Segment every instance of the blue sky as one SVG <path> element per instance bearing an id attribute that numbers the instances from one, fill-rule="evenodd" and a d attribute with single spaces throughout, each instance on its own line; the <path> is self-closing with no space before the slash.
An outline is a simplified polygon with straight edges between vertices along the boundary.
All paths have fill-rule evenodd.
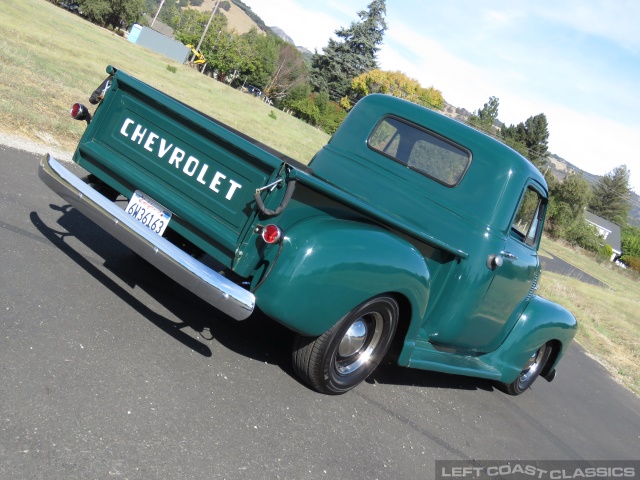
<path id="1" fill-rule="evenodd" d="M 624 163 L 631 171 L 631 188 L 640 195 L 640 2 L 636 0 L 539 0 L 535 1 L 475 0 L 386 0 L 388 32 L 377 60 L 383 70 L 399 70 L 416 79 L 424 86 L 435 86 L 449 103 L 473 111 L 479 109 L 492 95 L 500 99 L 499 119 L 508 124 L 521 122 L 533 115 L 544 113 L 549 121 L 549 150 L 590 173 L 601 175 Z M 298 45 L 321 52 L 335 30 L 358 20 L 357 12 L 365 9 L 371 0 L 244 0 L 268 25 L 281 27 Z"/>

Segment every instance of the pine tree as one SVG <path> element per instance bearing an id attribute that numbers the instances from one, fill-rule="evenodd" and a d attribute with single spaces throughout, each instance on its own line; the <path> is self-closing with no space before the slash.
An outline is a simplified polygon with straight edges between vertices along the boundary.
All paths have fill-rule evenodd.
<path id="1" fill-rule="evenodd" d="M 360 22 L 352 22 L 349 28 L 340 28 L 334 32 L 339 40 L 330 39 L 322 54 L 316 52 L 313 56 L 311 62 L 311 84 L 316 92 L 328 92 L 331 100 L 338 101 L 349 93 L 352 79 L 361 74 L 377 68 L 376 54 L 379 50 L 383 40 L 383 35 L 387 28 L 384 18 L 386 11 L 385 0 L 374 0 L 368 6 L 368 10 L 358 12 Z"/>
<path id="2" fill-rule="evenodd" d="M 594 185 L 593 190 L 594 194 L 589 205 L 589 210 L 593 213 L 612 222 L 622 226 L 626 226 L 628 222 L 628 214 L 631 207 L 631 191 L 629 185 L 630 172 L 626 165 L 622 165 L 615 168 L 604 176 Z"/>
<path id="3" fill-rule="evenodd" d="M 501 135 L 508 145 L 519 146 L 516 150 L 526 152 L 525 156 L 537 167 L 540 169 L 546 164 L 546 159 L 548 152 L 548 140 L 549 134 L 548 127 L 548 123 L 545 115 L 542 113 L 535 116 L 529 117 L 525 122 L 521 122 L 517 125 L 505 126 L 502 130 Z"/>
<path id="4" fill-rule="evenodd" d="M 480 109 L 469 117 L 469 123 L 481 130 L 487 132 L 491 132 L 494 122 L 498 119 L 499 99 L 493 95 L 485 105 Z"/>

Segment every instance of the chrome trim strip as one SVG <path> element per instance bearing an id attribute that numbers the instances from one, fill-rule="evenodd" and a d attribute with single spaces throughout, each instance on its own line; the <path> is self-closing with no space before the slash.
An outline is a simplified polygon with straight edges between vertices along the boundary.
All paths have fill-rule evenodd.
<path id="1" fill-rule="evenodd" d="M 224 313 L 237 320 L 244 320 L 250 316 L 255 306 L 255 298 L 253 294 L 232 282 L 184 252 L 164 238 L 158 235 L 134 220 L 120 208 L 86 184 L 48 153 L 41 160 L 38 174 L 41 180 L 58 195 L 99 226 L 157 268 L 198 296 Z"/>

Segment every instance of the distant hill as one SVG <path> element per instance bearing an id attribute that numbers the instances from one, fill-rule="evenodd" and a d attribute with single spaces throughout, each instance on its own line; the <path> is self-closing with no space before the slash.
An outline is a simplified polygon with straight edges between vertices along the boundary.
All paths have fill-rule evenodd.
<path id="1" fill-rule="evenodd" d="M 234 29 L 237 33 L 242 34 L 247 32 L 254 28 L 265 33 L 272 33 L 295 46 L 304 56 L 310 58 L 313 53 L 304 47 L 296 45 L 293 39 L 280 28 L 276 26 L 268 27 L 261 18 L 240 0 L 231 0 L 229 12 L 223 9 L 219 10 L 227 17 L 229 31 Z M 204 0 L 200 6 L 194 7 L 190 7 L 202 12 L 211 12 L 215 5 L 216 0 Z"/>
<path id="2" fill-rule="evenodd" d="M 280 28 L 276 26 L 271 26 L 270 29 L 273 33 L 285 41 L 293 45 L 295 45 L 295 43 L 293 39 L 289 36 Z"/>
<path id="3" fill-rule="evenodd" d="M 244 10 L 233 2 L 230 2 L 230 9 L 227 11 L 221 8 L 219 11 L 227 17 L 229 30 L 234 29 L 237 33 L 242 34 L 247 32 L 254 28 L 265 32 L 250 16 L 246 14 Z M 199 11 L 210 13 L 215 6 L 216 0 L 204 0 L 202 4 L 198 6 L 189 7 Z"/>
<path id="4" fill-rule="evenodd" d="M 295 46 L 302 53 L 304 57 L 309 58 L 313 55 L 313 52 L 304 47 L 296 45 L 293 39 L 289 36 L 280 28 L 276 26 L 268 27 L 273 33 L 285 41 Z"/>

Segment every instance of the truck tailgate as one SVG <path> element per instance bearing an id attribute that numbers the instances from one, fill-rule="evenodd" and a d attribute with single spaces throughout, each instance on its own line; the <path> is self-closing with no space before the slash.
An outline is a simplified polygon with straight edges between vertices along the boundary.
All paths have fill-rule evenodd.
<path id="1" fill-rule="evenodd" d="M 118 70 L 111 86 L 82 139 L 74 157 L 75 161 L 93 173 L 102 173 L 102 178 L 126 195 L 141 190 L 173 212 L 174 229 L 196 236 L 196 243 L 201 245 L 214 244 L 217 251 L 231 258 L 254 213 L 253 193 L 275 176 L 283 161 L 250 139 Z"/>

